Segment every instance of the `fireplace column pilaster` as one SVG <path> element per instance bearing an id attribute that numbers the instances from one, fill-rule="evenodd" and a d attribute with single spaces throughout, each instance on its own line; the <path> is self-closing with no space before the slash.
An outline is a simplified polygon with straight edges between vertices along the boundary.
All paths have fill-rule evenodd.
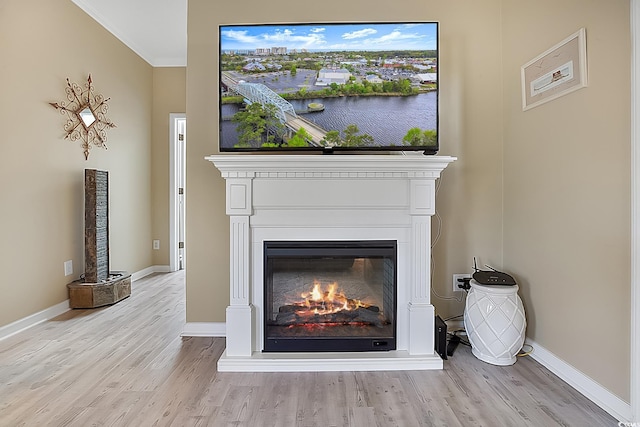
<path id="1" fill-rule="evenodd" d="M 222 175 L 226 180 L 226 213 L 230 219 L 230 304 L 226 310 L 226 352 L 228 356 L 251 356 L 253 349 L 253 334 L 254 308 L 250 301 L 250 279 L 251 275 L 250 252 L 250 231 L 249 220 L 253 212 L 252 205 L 252 187 L 253 173 Z"/>
<path id="2" fill-rule="evenodd" d="M 435 214 L 435 177 L 426 177 L 414 174 L 410 178 L 410 206 L 409 213 L 411 217 L 412 225 L 410 249 L 410 293 L 409 312 L 409 355 L 432 354 L 434 351 L 434 328 L 429 326 L 433 325 L 436 310 L 430 302 L 430 288 L 431 234 L 431 216 Z"/>

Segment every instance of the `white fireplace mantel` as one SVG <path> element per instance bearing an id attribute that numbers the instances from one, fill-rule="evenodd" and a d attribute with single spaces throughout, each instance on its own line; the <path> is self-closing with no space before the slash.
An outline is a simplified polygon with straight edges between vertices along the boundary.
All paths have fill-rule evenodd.
<path id="1" fill-rule="evenodd" d="M 337 371 L 442 369 L 442 360 L 434 351 L 434 308 L 431 303 L 430 272 L 431 216 L 435 214 L 435 181 L 455 157 L 411 155 L 248 155 L 230 154 L 205 157 L 217 167 L 226 181 L 226 212 L 230 219 L 231 232 L 230 241 L 230 302 L 226 312 L 226 349 L 218 363 L 218 371 Z M 275 240 L 396 240 L 398 249 L 397 272 L 397 349 L 389 352 L 321 353 L 263 353 L 263 242 Z"/>

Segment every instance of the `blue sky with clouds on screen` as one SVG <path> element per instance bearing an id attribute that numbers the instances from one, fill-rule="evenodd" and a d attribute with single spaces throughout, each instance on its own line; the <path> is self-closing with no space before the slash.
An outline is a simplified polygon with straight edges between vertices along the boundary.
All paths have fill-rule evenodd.
<path id="1" fill-rule="evenodd" d="M 271 25 L 236 25 L 220 26 L 221 50 L 251 50 L 259 48 L 285 47 L 289 49 L 306 49 L 310 51 L 353 50 L 433 50 L 437 49 L 437 24 L 433 23 L 411 24 L 406 23 L 392 24 L 388 23 L 380 24 L 363 24 Z"/>

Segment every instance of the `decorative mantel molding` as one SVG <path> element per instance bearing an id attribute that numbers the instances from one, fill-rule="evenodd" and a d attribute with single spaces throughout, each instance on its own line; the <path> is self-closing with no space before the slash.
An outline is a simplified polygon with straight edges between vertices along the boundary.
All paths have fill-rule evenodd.
<path id="1" fill-rule="evenodd" d="M 437 178 L 449 163 L 453 162 L 457 158 L 445 156 L 425 156 L 421 154 L 412 153 L 407 155 L 230 155 L 209 156 L 205 159 L 213 162 L 220 171 L 223 178 L 250 178 L 257 177 L 294 178 L 311 178 L 315 177 L 330 178 L 390 178 L 394 177 Z"/>
<path id="2" fill-rule="evenodd" d="M 227 308 L 227 347 L 218 364 L 219 371 L 359 370 L 442 369 L 442 360 L 434 351 L 434 309 L 430 301 L 430 268 L 431 216 L 435 214 L 435 180 L 455 157 L 414 155 L 248 155 L 229 154 L 205 157 L 218 168 L 226 182 L 226 212 L 230 219 L 230 304 Z M 398 244 L 398 322 L 397 350 L 389 352 L 345 353 L 262 353 L 263 343 L 262 307 L 263 242 L 269 240 L 365 240 L 370 239 L 395 240 Z M 307 362 L 321 359 L 321 364 Z"/>

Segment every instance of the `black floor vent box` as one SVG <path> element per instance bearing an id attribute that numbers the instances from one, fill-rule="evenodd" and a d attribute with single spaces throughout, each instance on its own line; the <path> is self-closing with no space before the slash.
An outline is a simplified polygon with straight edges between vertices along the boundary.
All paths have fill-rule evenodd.
<path id="1" fill-rule="evenodd" d="M 435 347 L 435 351 L 440 355 L 443 360 L 447 360 L 447 343 L 446 339 L 447 335 L 447 327 L 446 323 L 442 320 L 440 316 L 436 315 L 435 318 L 435 337 L 434 341 Z"/>

